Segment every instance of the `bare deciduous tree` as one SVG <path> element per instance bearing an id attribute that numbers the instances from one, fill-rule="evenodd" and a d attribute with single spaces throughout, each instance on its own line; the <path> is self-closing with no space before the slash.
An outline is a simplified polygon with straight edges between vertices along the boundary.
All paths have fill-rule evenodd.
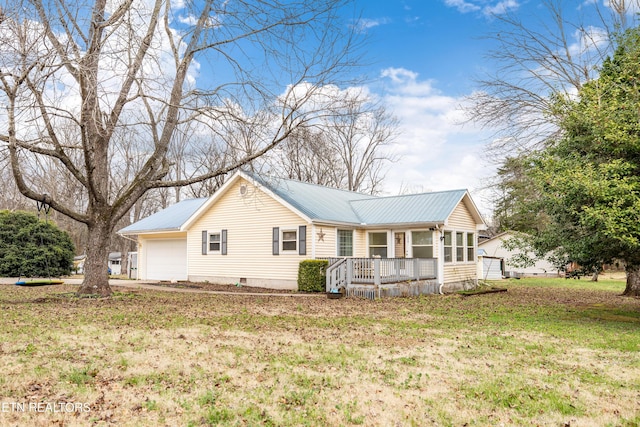
<path id="1" fill-rule="evenodd" d="M 331 148 L 337 155 L 344 169 L 343 182 L 338 188 L 374 194 L 379 192 L 386 163 L 397 160 L 390 147 L 398 134 L 398 121 L 380 104 L 373 102 L 361 93 L 355 93 L 348 96 L 332 109 L 326 126 L 327 130 L 326 135 Z"/>
<path id="2" fill-rule="evenodd" d="M 496 131 L 495 138 L 488 148 L 489 154 L 501 160 L 505 155 L 512 155 L 542 148 L 557 135 L 558 127 L 553 110 L 555 94 L 576 94 L 584 83 L 596 77 L 597 66 L 611 51 L 613 37 L 617 29 L 628 24 L 628 16 L 640 6 L 638 0 L 616 0 L 608 2 L 608 7 L 598 6 L 597 2 L 581 4 L 584 14 L 578 13 L 576 2 L 559 0 L 542 0 L 538 9 L 542 14 L 538 20 L 529 20 L 525 23 L 515 14 L 496 15 L 492 33 L 486 37 L 496 42 L 496 48 L 488 53 L 488 57 L 497 67 L 495 73 L 479 80 L 480 90 L 470 96 L 468 107 L 469 116 L 472 120 Z"/>
<path id="3" fill-rule="evenodd" d="M 111 235 L 119 220 L 151 189 L 186 186 L 218 177 L 266 153 L 294 131 L 310 122 L 317 112 L 306 104 L 316 91 L 355 63 L 351 55 L 354 38 L 348 26 L 339 21 L 338 11 L 348 0 L 303 0 L 292 2 L 278 0 L 218 2 L 207 0 L 199 2 L 141 1 L 31 0 L 4 5 L 0 22 L 0 98 L 5 108 L 0 140 L 5 144 L 16 186 L 25 197 L 46 202 L 55 210 L 87 226 L 88 234 L 84 281 L 78 292 L 108 295 L 107 256 Z M 241 107 L 244 115 L 266 114 L 271 119 L 259 146 L 248 155 L 227 163 L 217 164 L 197 175 L 184 171 L 169 177 L 174 165 L 170 155 L 178 127 L 193 120 L 210 124 L 238 118 L 235 111 L 220 107 L 230 103 Z M 54 181 L 61 170 L 76 182 L 73 204 L 41 187 L 43 177 Z M 140 162 L 122 167 L 123 182 L 112 181 L 112 168 L 128 155 L 122 150 L 131 140 L 115 137 L 125 130 L 136 136 L 139 146 L 133 154 Z M 40 167 L 50 161 L 56 169 Z M 208 69 L 206 77 L 198 74 Z"/>
<path id="4" fill-rule="evenodd" d="M 291 134 L 283 144 L 263 161 L 270 163 L 265 165 L 277 175 L 331 187 L 373 194 L 378 193 L 384 176 L 384 167 L 398 159 L 391 148 L 398 134 L 398 120 L 369 95 L 356 88 L 351 88 L 345 91 L 328 90 L 325 113 L 312 128 L 301 129 Z"/>

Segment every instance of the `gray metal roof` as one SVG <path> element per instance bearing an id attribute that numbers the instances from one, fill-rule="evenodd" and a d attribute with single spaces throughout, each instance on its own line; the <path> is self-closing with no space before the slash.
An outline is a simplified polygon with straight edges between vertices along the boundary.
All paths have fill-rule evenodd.
<path id="1" fill-rule="evenodd" d="M 288 179 L 268 177 L 248 172 L 240 172 L 268 190 L 312 221 L 322 221 L 344 223 L 357 225 L 364 224 L 370 226 L 383 225 L 424 223 L 431 224 L 443 224 L 466 194 L 466 190 L 458 190 L 386 197 L 379 197 L 321 186 Z M 145 232 L 176 231 L 203 206 L 208 199 L 201 198 L 182 201 L 135 223 L 119 231 L 120 234 L 137 234 Z"/>
<path id="2" fill-rule="evenodd" d="M 206 198 L 193 199 L 185 200 L 175 204 L 163 210 L 141 220 L 118 231 L 119 234 L 137 234 L 141 232 L 162 231 L 174 231 L 179 230 L 182 225 L 209 199 Z"/>
<path id="3" fill-rule="evenodd" d="M 313 220 L 333 221 L 358 224 L 379 225 L 425 223 L 444 223 L 467 192 L 464 190 L 457 190 L 385 197 L 380 197 L 342 190 L 286 179 L 266 177 L 251 173 L 246 174 L 269 189 L 282 199 L 308 217 Z"/>
<path id="4" fill-rule="evenodd" d="M 451 214 L 466 193 L 466 190 L 447 191 L 386 197 L 363 200 L 355 200 L 351 202 L 353 209 L 361 219 L 362 223 L 369 225 L 428 223 L 443 223 Z"/>
<path id="5" fill-rule="evenodd" d="M 294 180 L 261 176 L 253 173 L 246 174 L 260 184 L 266 187 L 287 203 L 312 220 L 320 220 L 336 222 L 353 223 L 358 224 L 362 222 L 356 212 L 352 209 L 351 202 L 355 200 L 363 200 L 370 199 L 374 196 L 316 185 Z"/>

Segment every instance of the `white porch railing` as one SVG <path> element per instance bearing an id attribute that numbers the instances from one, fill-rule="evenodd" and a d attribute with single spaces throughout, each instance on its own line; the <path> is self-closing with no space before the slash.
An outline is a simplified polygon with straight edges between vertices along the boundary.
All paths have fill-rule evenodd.
<path id="1" fill-rule="evenodd" d="M 328 293 L 331 289 L 348 288 L 353 284 L 364 285 L 368 284 L 377 286 L 385 284 L 424 280 L 432 280 L 437 278 L 437 259 L 431 258 L 331 258 L 326 273 L 326 289 Z"/>

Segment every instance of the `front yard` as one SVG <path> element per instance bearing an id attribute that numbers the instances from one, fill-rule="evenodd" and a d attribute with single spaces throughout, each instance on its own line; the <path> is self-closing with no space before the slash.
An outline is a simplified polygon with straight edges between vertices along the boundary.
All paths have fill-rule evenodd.
<path id="1" fill-rule="evenodd" d="M 617 279 L 593 284 L 586 280 L 526 279 L 499 283 L 509 291 L 469 297 L 453 295 L 371 301 L 351 298 L 332 300 L 321 297 L 289 297 L 194 294 L 120 290 L 112 299 L 76 299 L 71 285 L 26 289 L 8 285 L 0 285 L 0 425 L 265 425 L 282 426 L 362 425 L 373 426 L 450 425 L 637 426 L 640 422 L 640 300 L 618 297 L 625 284 Z"/>

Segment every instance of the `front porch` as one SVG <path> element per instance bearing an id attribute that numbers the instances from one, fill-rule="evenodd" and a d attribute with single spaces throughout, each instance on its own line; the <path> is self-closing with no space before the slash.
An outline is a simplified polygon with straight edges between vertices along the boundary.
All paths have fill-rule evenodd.
<path id="1" fill-rule="evenodd" d="M 330 258 L 326 274 L 326 291 L 331 292 L 343 288 L 347 296 L 358 296 L 373 299 L 388 296 L 406 296 L 439 293 L 438 279 L 438 263 L 436 258 Z"/>

